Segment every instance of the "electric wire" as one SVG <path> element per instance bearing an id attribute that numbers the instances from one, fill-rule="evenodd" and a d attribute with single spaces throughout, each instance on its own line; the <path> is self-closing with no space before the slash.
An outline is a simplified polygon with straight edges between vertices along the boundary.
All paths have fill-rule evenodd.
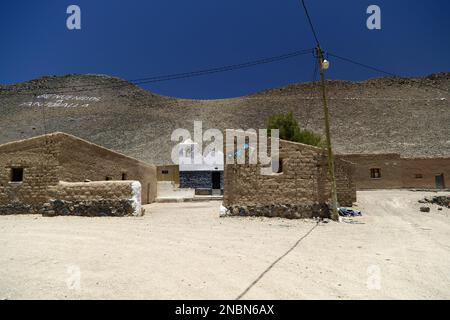
<path id="1" fill-rule="evenodd" d="M 314 49 L 310 49 L 300 50 L 280 55 L 237 64 L 230 65 L 188 72 L 149 77 L 130 80 L 123 83 L 115 84 L 108 84 L 102 85 L 98 84 L 71 86 L 71 88 L 64 87 L 40 87 L 38 91 L 48 91 L 47 94 L 62 94 L 94 91 L 99 89 L 116 88 L 127 86 L 131 84 L 138 85 L 167 81 L 182 79 L 231 71 L 276 62 L 288 59 L 311 53 Z M 4 96 L 9 94 L 16 95 L 23 92 L 26 94 L 38 89 L 30 88 L 16 89 L 2 88 L 0 93 L 5 92 L 0 96 Z M 79 88 L 81 89 L 73 90 L 72 88 Z"/>

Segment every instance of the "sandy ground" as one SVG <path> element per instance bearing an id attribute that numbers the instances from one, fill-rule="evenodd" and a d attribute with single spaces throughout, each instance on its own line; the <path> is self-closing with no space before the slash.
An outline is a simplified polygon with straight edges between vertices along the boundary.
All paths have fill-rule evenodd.
<path id="1" fill-rule="evenodd" d="M 189 203 L 160 203 L 147 206 L 147 215 L 139 218 L 121 218 L 45 217 L 29 215 L 0 217 L 0 299 L 7 299 L 87 299 L 136 298 L 155 299 L 235 299 L 244 292 L 243 299 L 346 299 L 411 298 L 415 299 L 450 298 L 450 210 L 445 208 L 440 212 L 435 205 L 430 213 L 419 213 L 417 200 L 433 193 L 389 190 L 358 192 L 358 207 L 365 215 L 342 223 L 317 223 L 311 220 L 291 220 L 260 218 L 218 217 L 219 202 Z M 269 266 L 293 247 L 300 238 L 300 243 L 268 270 Z M 263 272 L 264 274 L 257 283 L 248 288 Z"/>

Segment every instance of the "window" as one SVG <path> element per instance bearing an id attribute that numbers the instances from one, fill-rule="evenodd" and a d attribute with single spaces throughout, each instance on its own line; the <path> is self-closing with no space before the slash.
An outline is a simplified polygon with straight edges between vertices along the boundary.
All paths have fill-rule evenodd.
<path id="1" fill-rule="evenodd" d="M 107 181 L 111 180 L 113 179 L 109 176 L 106 176 L 105 179 Z"/>
<path id="2" fill-rule="evenodd" d="M 170 172 L 167 170 L 162 170 L 162 174 L 167 174 Z"/>
<path id="3" fill-rule="evenodd" d="M 23 180 L 23 168 L 11 168 L 11 174 L 10 181 L 13 182 L 22 182 Z"/>
<path id="4" fill-rule="evenodd" d="M 381 178 L 381 172 L 380 168 L 371 168 L 370 171 L 370 177 L 373 179 L 377 179 Z"/>
<path id="5" fill-rule="evenodd" d="M 415 179 L 422 179 L 423 177 L 423 175 L 421 174 L 415 174 Z"/>
<path id="6" fill-rule="evenodd" d="M 127 180 L 127 174 L 126 173 L 122 173 L 122 180 Z"/>

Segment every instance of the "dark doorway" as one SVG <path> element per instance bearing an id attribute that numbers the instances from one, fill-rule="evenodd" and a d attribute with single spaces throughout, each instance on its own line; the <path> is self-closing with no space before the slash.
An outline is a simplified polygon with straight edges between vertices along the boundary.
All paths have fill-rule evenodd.
<path id="1" fill-rule="evenodd" d="M 217 171 L 213 171 L 212 174 L 212 189 L 221 189 L 220 185 L 220 181 L 221 173 Z"/>
<path id="2" fill-rule="evenodd" d="M 443 189 L 445 188 L 444 179 L 444 174 L 439 174 L 435 176 L 435 181 L 436 189 Z"/>

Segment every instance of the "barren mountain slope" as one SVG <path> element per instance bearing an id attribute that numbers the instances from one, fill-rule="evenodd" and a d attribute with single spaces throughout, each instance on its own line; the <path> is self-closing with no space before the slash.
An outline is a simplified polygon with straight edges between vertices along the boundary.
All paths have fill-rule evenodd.
<path id="1" fill-rule="evenodd" d="M 170 140 L 171 132 L 177 128 L 187 128 L 193 135 L 193 120 L 203 120 L 203 129 L 214 128 L 263 128 L 265 120 L 272 113 L 293 111 L 302 126 L 318 132 L 323 132 L 323 116 L 320 89 L 317 83 L 292 84 L 286 87 L 272 89 L 238 98 L 215 100 L 189 100 L 159 96 L 116 78 L 100 75 L 68 75 L 61 77 L 46 77 L 10 86 L 0 86 L 0 109 L 2 115 L 0 119 L 0 143 L 38 135 L 46 132 L 61 131 L 75 135 L 148 162 L 157 164 L 170 163 L 170 152 L 175 143 Z M 335 150 L 340 153 L 377 152 L 398 152 L 405 156 L 450 156 L 450 73 L 441 73 L 422 78 L 378 78 L 360 82 L 327 81 L 332 123 L 332 133 Z"/>

